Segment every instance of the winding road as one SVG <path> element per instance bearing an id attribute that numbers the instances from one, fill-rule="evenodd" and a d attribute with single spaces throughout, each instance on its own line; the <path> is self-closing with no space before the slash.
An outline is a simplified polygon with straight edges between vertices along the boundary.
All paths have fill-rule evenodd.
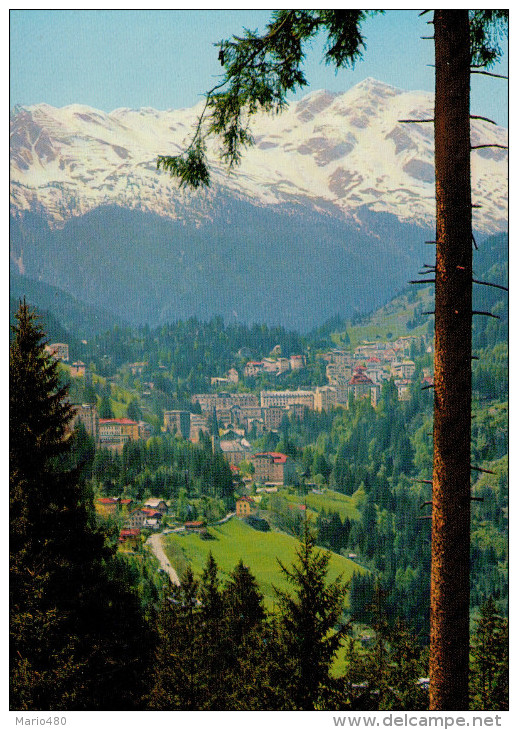
<path id="1" fill-rule="evenodd" d="M 176 572 L 170 563 L 163 549 L 161 541 L 162 534 L 154 534 L 148 538 L 147 543 L 158 560 L 162 568 L 168 575 L 172 583 L 176 585 L 180 585 L 180 581 Z"/>

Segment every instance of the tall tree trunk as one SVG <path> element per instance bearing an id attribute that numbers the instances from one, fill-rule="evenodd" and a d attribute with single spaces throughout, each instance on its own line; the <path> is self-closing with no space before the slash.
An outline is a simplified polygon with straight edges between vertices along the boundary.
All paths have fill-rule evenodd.
<path id="1" fill-rule="evenodd" d="M 431 600 L 430 697 L 430 710 L 466 710 L 468 706 L 469 630 L 470 492 L 471 386 L 472 258 L 470 155 L 470 40 L 468 10 L 436 10 L 434 15 L 436 76 L 435 105 L 436 239 L 435 346 L 434 460 L 433 477 Z"/>

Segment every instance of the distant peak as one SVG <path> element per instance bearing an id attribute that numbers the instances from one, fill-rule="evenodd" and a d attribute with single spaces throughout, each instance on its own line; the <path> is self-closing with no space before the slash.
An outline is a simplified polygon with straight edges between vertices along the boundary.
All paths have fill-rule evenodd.
<path id="1" fill-rule="evenodd" d="M 402 90 L 390 84 L 378 80 L 372 77 L 368 77 L 355 85 L 349 90 L 359 90 L 361 91 L 366 90 L 379 95 L 393 95 L 402 93 Z"/>

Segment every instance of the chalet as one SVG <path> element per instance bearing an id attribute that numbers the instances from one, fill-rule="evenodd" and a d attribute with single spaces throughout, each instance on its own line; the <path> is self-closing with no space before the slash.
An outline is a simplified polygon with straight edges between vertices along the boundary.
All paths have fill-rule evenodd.
<path id="1" fill-rule="evenodd" d="M 84 377 L 86 368 L 85 363 L 81 361 L 75 361 L 70 367 L 70 377 Z"/>
<path id="2" fill-rule="evenodd" d="M 126 524 L 126 527 L 132 529 L 145 527 L 148 520 L 157 520 L 158 524 L 162 517 L 161 513 L 153 509 L 145 508 L 141 508 L 132 511 L 128 517 Z"/>
<path id="3" fill-rule="evenodd" d="M 140 529 L 134 528 L 125 528 L 120 531 L 119 538 L 119 543 L 128 545 L 136 547 L 140 541 Z"/>
<path id="4" fill-rule="evenodd" d="M 97 511 L 102 515 L 107 516 L 115 514 L 117 512 L 119 505 L 119 501 L 117 497 L 105 497 L 99 498 L 95 501 L 95 506 Z"/>
<path id="5" fill-rule="evenodd" d="M 150 498 L 145 502 L 144 507 L 150 509 L 157 511 L 161 513 L 161 515 L 165 515 L 167 513 L 168 509 L 166 502 L 164 500 L 157 498 Z"/>
<path id="6" fill-rule="evenodd" d="M 236 502 L 236 513 L 237 517 L 244 517 L 250 515 L 252 508 L 256 505 L 252 497 L 246 496 L 241 496 Z"/>

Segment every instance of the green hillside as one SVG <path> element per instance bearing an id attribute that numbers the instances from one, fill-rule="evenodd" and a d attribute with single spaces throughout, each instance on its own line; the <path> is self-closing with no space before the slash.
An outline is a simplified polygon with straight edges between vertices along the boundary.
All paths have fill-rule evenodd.
<path id="1" fill-rule="evenodd" d="M 274 531 L 264 533 L 255 530 L 243 521 L 234 518 L 225 524 L 208 528 L 214 539 L 206 541 L 196 534 L 171 534 L 163 538 L 164 549 L 171 563 L 180 574 L 190 565 L 196 575 L 200 575 L 211 551 L 220 569 L 221 578 L 226 579 L 240 559 L 248 566 L 256 578 L 265 597 L 268 608 L 273 606 L 275 595 L 273 586 L 283 589 L 290 588 L 279 567 L 278 559 L 288 567 L 294 560 L 298 541 L 289 535 Z M 329 575 L 332 580 L 342 573 L 345 580 L 349 580 L 354 572 L 366 572 L 351 561 L 332 552 L 329 567 Z"/>
<path id="2" fill-rule="evenodd" d="M 429 323 L 430 317 L 421 313 L 433 310 L 433 302 L 434 292 L 431 286 L 415 286 L 407 289 L 401 294 L 376 311 L 357 322 L 354 320 L 347 323 L 346 330 L 351 347 L 355 347 L 365 341 L 389 341 L 402 336 L 432 334 Z M 338 331 L 332 334 L 333 341 L 340 346 L 346 344 L 346 333 Z"/>
<path id="3" fill-rule="evenodd" d="M 303 497 L 295 495 L 285 495 L 286 500 L 291 503 L 300 504 L 305 503 L 309 509 L 317 513 L 322 512 L 326 513 L 337 512 L 342 520 L 346 519 L 355 520 L 359 519 L 359 502 L 365 498 L 365 493 L 358 490 L 356 494 L 349 496 L 332 490 L 326 489 L 323 494 L 310 493 Z"/>

